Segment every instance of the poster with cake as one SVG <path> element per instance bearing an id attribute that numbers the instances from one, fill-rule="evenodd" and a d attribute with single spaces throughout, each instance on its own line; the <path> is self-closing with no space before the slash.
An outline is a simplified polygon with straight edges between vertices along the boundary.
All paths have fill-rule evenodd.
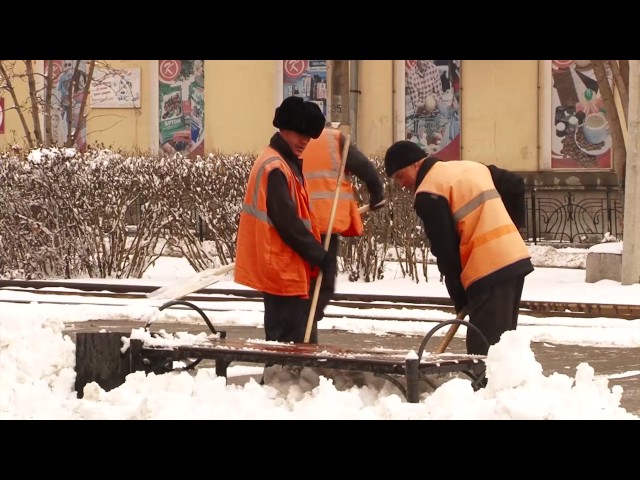
<path id="1" fill-rule="evenodd" d="M 551 133 L 551 169 L 610 169 L 612 165 L 612 141 L 608 126 L 607 114 L 596 77 L 590 60 L 552 60 L 551 114 L 553 119 Z M 612 86 L 612 73 L 607 67 L 607 75 Z"/>

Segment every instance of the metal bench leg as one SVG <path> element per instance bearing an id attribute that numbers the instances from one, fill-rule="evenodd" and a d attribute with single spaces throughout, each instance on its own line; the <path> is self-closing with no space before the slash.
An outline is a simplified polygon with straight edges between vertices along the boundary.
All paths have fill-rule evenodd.
<path id="1" fill-rule="evenodd" d="M 405 362 L 405 368 L 406 386 L 407 384 L 406 393 L 407 401 L 411 403 L 419 403 L 419 359 L 417 358 L 415 359 L 407 359 Z"/>
<path id="2" fill-rule="evenodd" d="M 215 367 L 216 375 L 220 377 L 220 376 L 227 377 L 227 369 L 231 362 L 219 360 L 215 360 Z"/>

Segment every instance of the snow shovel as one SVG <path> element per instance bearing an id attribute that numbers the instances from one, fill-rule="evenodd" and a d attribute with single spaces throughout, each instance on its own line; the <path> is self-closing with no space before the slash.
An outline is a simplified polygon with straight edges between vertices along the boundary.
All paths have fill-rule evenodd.
<path id="1" fill-rule="evenodd" d="M 358 208 L 358 213 L 362 214 L 367 213 L 370 211 L 370 205 L 368 204 L 366 205 L 364 205 Z M 387 204 L 386 200 L 383 200 L 383 201 L 376 205 L 377 207 L 378 205 L 383 206 Z"/>
<path id="2" fill-rule="evenodd" d="M 350 135 L 347 134 L 343 147 L 342 157 L 337 180 L 337 186 L 334 198 L 327 228 L 327 232 L 331 233 L 337 210 L 337 206 L 340 192 L 340 184 L 342 183 L 350 142 Z M 311 305 L 307 322 L 306 330 L 304 339 L 304 343 L 309 343 L 310 338 L 314 322 L 315 313 L 317 305 L 323 274 L 322 269 L 317 276 Z M 324 247 L 326 252 L 329 248 L 331 235 L 327 234 L 325 238 Z"/>
<path id="3" fill-rule="evenodd" d="M 435 353 L 438 354 L 444 353 L 449 344 L 455 335 L 460 325 L 461 324 L 455 323 L 457 324 L 452 324 L 439 345 Z M 463 308 L 456 316 L 455 320 L 462 320 L 466 317 L 467 309 Z"/>
<path id="4" fill-rule="evenodd" d="M 167 285 L 147 294 L 148 298 L 156 300 L 175 300 L 206 287 L 223 279 L 226 274 L 234 269 L 235 263 L 230 264 L 215 268 L 206 269 L 188 278 L 178 280 L 174 283 Z"/>
<path id="5" fill-rule="evenodd" d="M 218 268 L 210 268 L 202 271 L 190 277 L 184 279 L 180 279 L 173 283 L 155 290 L 147 294 L 147 298 L 153 299 L 170 300 L 175 300 L 213 284 L 223 279 L 224 274 L 232 271 L 235 266 L 235 262 Z M 365 205 L 358 208 L 359 214 L 367 213 L 370 209 L 369 205 Z"/>

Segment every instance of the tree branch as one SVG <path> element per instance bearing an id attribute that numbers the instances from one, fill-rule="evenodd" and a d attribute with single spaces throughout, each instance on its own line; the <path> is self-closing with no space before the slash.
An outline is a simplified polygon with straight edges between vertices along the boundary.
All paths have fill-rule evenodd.
<path id="1" fill-rule="evenodd" d="M 45 144 L 43 139 L 39 116 L 39 107 L 36 95 L 36 87 L 33 68 L 32 60 L 25 60 L 27 79 L 29 90 L 29 98 L 31 105 L 31 114 L 34 127 L 34 132 L 36 143 L 39 145 Z"/>
<path id="2" fill-rule="evenodd" d="M 610 60 L 609 63 L 611 67 L 612 72 L 614 76 L 615 84 L 618 90 L 620 95 L 620 99 L 622 106 L 624 114 L 625 121 L 628 122 L 628 109 L 629 103 L 628 86 L 625 82 L 619 67 L 617 60 Z"/>
<path id="3" fill-rule="evenodd" d="M 89 95 L 89 91 L 92 79 L 96 61 L 95 60 L 91 60 L 89 65 L 89 69 L 86 80 L 83 90 L 82 100 L 78 116 L 78 119 L 76 127 L 76 135 L 80 133 L 85 124 L 84 113 Z"/>
<path id="4" fill-rule="evenodd" d="M 10 77 L 7 73 L 6 69 L 4 68 L 3 61 L 0 61 L 0 75 L 2 75 L 5 81 L 7 86 L 6 88 L 9 93 L 10 94 L 24 130 L 28 145 L 30 149 L 34 148 L 34 142 L 32 137 L 31 132 L 27 124 L 24 114 L 17 98 L 13 84 Z"/>
<path id="5" fill-rule="evenodd" d="M 603 60 L 592 60 L 594 72 L 598 83 L 599 91 L 605 105 L 607 121 L 609 122 L 614 154 L 613 157 L 614 170 L 617 174 L 620 187 L 623 186 L 624 182 L 626 154 L 626 149 L 620 121 L 617 111 L 612 91 L 607 74 L 605 64 Z"/>

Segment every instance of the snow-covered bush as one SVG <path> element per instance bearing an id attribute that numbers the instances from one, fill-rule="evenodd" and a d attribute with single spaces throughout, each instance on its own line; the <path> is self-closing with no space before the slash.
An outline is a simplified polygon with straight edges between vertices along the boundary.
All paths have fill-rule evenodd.
<path id="1" fill-rule="evenodd" d="M 6 277 L 45 278 L 90 276 L 123 278 L 140 276 L 165 249 L 173 247 L 181 252 L 198 271 L 214 265 L 212 254 L 206 251 L 196 233 L 197 216 L 208 228 L 208 235 L 216 241 L 216 249 L 221 263 L 230 263 L 235 255 L 235 233 L 237 229 L 237 217 L 244 194 L 244 186 L 239 192 L 238 185 L 244 185 L 253 159 L 249 157 L 214 155 L 205 160 L 174 156 L 132 155 L 94 148 L 81 155 L 73 149 L 38 149 L 20 157 L 19 152 L 0 155 L 0 274 Z M 224 175 L 225 164 L 229 171 L 228 178 Z"/>
<path id="2" fill-rule="evenodd" d="M 237 229 L 249 173 L 255 159 L 254 155 L 212 153 L 205 157 L 190 158 L 177 154 L 172 156 L 156 155 L 138 151 L 126 152 L 92 147 L 82 154 L 73 149 L 40 149 L 22 153 L 17 149 L 0 157 L 0 276 L 11 278 L 68 278 L 85 276 L 103 278 L 139 278 L 157 257 L 171 251 L 184 256 L 197 272 L 218 264 L 235 262 Z M 424 236 L 412 207 L 411 195 L 400 190 L 383 174 L 381 158 L 374 158 L 385 187 L 388 203 L 383 209 L 363 215 L 365 229 L 363 237 L 343 239 L 340 255 L 342 271 L 347 271 L 351 280 L 373 281 L 382 278 L 387 251 L 395 247 L 405 274 L 418 281 L 418 265 L 423 264 L 423 274 L 426 279 L 426 246 Z M 369 199 L 366 188 L 354 179 L 359 205 L 366 205 Z"/>
<path id="3" fill-rule="evenodd" d="M 348 272 L 348 278 L 352 281 L 362 280 L 368 282 L 382 279 L 384 274 L 384 265 L 389 249 L 395 250 L 395 259 L 399 262 L 403 274 L 418 282 L 421 277 L 417 267 L 422 266 L 422 278 L 427 279 L 427 254 L 428 248 L 424 232 L 413 208 L 413 198 L 410 193 L 400 188 L 385 175 L 382 157 L 375 156 L 371 158 L 384 185 L 385 196 L 387 200 L 386 206 L 376 211 L 363 214 L 364 231 L 362 236 L 346 238 L 341 241 L 340 257 L 342 270 Z M 360 180 L 354 177 L 353 182 L 357 200 L 359 205 L 367 205 L 369 201 L 367 189 Z"/>

